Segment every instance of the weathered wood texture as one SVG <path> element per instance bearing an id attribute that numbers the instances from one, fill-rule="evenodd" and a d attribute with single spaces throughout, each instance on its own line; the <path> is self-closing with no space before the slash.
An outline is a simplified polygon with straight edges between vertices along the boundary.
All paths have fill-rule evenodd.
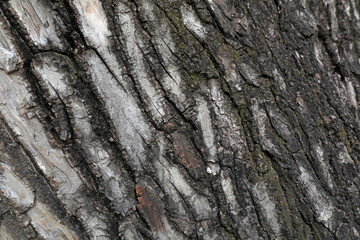
<path id="1" fill-rule="evenodd" d="M 360 91 L 360 2 L 355 0 L 65 0 L 7 0 L 0 3 L 0 239 L 275 239 L 360 239 L 360 126 L 359 113 Z"/>

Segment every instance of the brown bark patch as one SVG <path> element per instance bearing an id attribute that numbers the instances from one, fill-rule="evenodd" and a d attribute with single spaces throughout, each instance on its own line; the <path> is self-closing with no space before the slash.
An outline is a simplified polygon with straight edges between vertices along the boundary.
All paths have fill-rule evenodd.
<path id="1" fill-rule="evenodd" d="M 201 163 L 199 161 L 200 157 L 195 151 L 191 143 L 191 140 L 183 134 L 179 133 L 175 133 L 173 136 L 174 148 L 179 157 L 179 162 L 185 167 L 189 169 L 196 169 L 200 167 L 201 167 Z"/>
<path id="2" fill-rule="evenodd" d="M 165 228 L 162 219 L 163 216 L 162 211 L 163 207 L 161 203 L 161 199 L 151 192 L 151 191 L 152 190 L 145 186 L 136 186 L 136 190 L 137 198 L 139 203 L 137 206 L 139 210 L 145 217 L 149 225 L 158 232 L 163 232 Z"/>

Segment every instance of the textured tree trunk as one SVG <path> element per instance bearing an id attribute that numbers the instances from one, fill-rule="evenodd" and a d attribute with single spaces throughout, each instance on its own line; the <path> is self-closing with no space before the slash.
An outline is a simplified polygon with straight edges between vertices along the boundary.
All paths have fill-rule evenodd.
<path id="1" fill-rule="evenodd" d="M 10 0 L 0 2 L 0 239 L 275 239 L 360 239 L 360 126 L 359 113 L 360 91 L 360 2 L 355 0 L 58 0 Z"/>

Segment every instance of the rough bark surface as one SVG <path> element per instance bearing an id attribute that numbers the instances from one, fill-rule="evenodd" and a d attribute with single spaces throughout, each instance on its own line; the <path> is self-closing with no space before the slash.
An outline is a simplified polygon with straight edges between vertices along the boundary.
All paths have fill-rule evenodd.
<path id="1" fill-rule="evenodd" d="M 125 0 L 9 0 L 0 2 L 0 239 L 264 239 L 360 239 L 360 126 L 359 113 L 360 91 L 360 2 L 355 0 Z"/>

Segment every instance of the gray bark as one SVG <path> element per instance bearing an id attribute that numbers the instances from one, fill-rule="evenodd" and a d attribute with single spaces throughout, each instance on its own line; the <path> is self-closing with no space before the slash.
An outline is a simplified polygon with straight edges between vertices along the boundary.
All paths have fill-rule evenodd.
<path id="1" fill-rule="evenodd" d="M 0 2 L 0 239 L 360 239 L 360 126 L 359 113 L 360 91 L 360 3 L 356 0 L 291 1 L 287 0 L 186 0 L 9 0 Z"/>

